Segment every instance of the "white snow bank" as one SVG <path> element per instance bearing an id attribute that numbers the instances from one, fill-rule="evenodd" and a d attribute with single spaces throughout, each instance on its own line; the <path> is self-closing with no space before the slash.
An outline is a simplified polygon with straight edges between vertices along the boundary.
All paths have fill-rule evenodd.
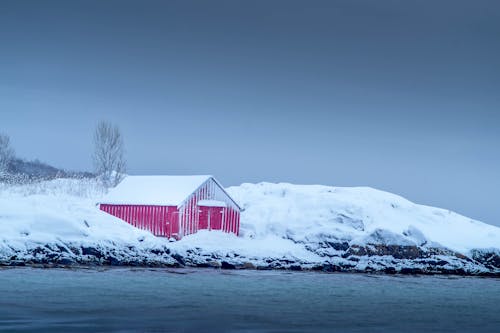
<path id="1" fill-rule="evenodd" d="M 475 248 L 500 248 L 500 228 L 475 221 L 446 210 L 418 205 L 392 194 L 368 188 L 345 188 L 262 183 L 258 184 L 245 184 L 227 189 L 229 193 L 245 210 L 241 216 L 241 237 L 219 232 L 201 232 L 186 237 L 175 243 L 168 243 L 167 239 L 155 237 L 146 231 L 139 230 L 124 222 L 99 210 L 95 203 L 101 201 L 104 191 L 91 180 L 56 180 L 28 186 L 0 187 L 0 250 L 10 248 L 23 249 L 33 245 L 67 242 L 89 245 L 124 246 L 131 245 L 137 248 L 149 248 L 168 244 L 173 250 L 186 251 L 191 248 L 201 248 L 204 252 L 236 253 L 248 258 L 291 257 L 310 262 L 320 262 L 321 258 L 307 249 L 326 240 L 346 241 L 361 244 L 371 243 L 433 245 L 437 243 L 460 252 L 466 252 Z"/>
<path id="2" fill-rule="evenodd" d="M 328 236 L 333 236 L 338 239 L 360 243 L 377 242 L 406 245 L 411 242 L 418 245 L 435 242 L 459 252 L 466 252 L 474 248 L 500 248 L 500 228 L 476 221 L 447 210 L 415 204 L 397 195 L 365 187 L 344 188 L 315 185 L 304 185 L 261 183 L 257 184 L 244 184 L 240 186 L 227 188 L 228 193 L 245 209 L 241 217 L 243 236 L 259 238 L 274 235 L 281 237 L 289 237 L 307 242 L 314 242 Z"/>
<path id="3" fill-rule="evenodd" d="M 20 186 L 0 186 L 0 253 L 6 249 L 24 250 L 39 245 L 58 243 L 71 243 L 86 246 L 132 246 L 143 249 L 166 245 L 173 250 L 184 252 L 195 247 L 202 248 L 204 252 L 236 253 L 242 256 L 257 258 L 273 257 L 278 258 L 286 257 L 319 262 L 320 258 L 299 245 L 275 235 L 271 235 L 257 240 L 247 239 L 226 233 L 202 231 L 196 234 L 184 237 L 180 242 L 171 243 L 165 238 L 154 237 L 151 233 L 135 228 L 123 221 L 100 210 L 96 204 L 106 193 L 95 181 L 83 180 L 60 179 L 58 180 Z"/>
<path id="4" fill-rule="evenodd" d="M 171 244 L 170 248 L 180 251 L 185 251 L 196 247 L 202 248 L 204 252 L 217 254 L 222 257 L 228 253 L 235 253 L 242 257 L 251 258 L 291 258 L 298 259 L 309 262 L 321 262 L 322 258 L 315 254 L 305 249 L 303 245 L 294 243 L 290 240 L 274 235 L 269 235 L 256 239 L 237 237 L 236 235 L 225 233 L 221 231 L 212 231 L 202 230 L 197 233 L 185 237 L 179 241 Z"/>
<path id="5" fill-rule="evenodd" d="M 56 180 L 27 185 L 6 187 L 0 187 L 0 247 L 9 246 L 18 249 L 24 248 L 31 244 L 48 244 L 62 241 L 86 244 L 97 244 L 113 242 L 117 244 L 128 244 L 137 243 L 139 237 L 148 238 L 154 241 L 155 237 L 149 233 L 135 228 L 110 215 L 101 212 L 95 204 L 95 198 L 99 198 L 105 191 L 93 181 L 87 180 L 57 179 Z"/>

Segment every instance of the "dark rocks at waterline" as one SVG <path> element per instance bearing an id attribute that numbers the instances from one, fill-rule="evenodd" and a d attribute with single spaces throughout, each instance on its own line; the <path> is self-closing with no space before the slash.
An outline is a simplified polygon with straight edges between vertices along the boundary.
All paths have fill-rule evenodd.
<path id="1" fill-rule="evenodd" d="M 221 264 L 221 269 L 236 269 L 236 266 L 225 261 L 222 261 Z"/>
<path id="2" fill-rule="evenodd" d="M 329 264 L 325 264 L 321 265 L 317 265 L 311 268 L 311 270 L 315 271 L 328 272 L 326 273 L 341 272 L 345 272 L 350 271 L 348 270 L 352 268 L 352 266 L 347 266 L 349 267 L 344 266 Z"/>
<path id="3" fill-rule="evenodd" d="M 442 274 L 477 276 L 500 276 L 498 251 L 475 251 L 471 258 L 446 249 L 434 248 L 419 248 L 415 246 L 385 245 L 349 246 L 347 250 L 336 256 L 329 256 L 321 263 L 311 263 L 288 257 L 278 258 L 248 258 L 236 253 L 221 254 L 205 252 L 198 248 L 192 249 L 182 254 L 174 252 L 165 247 L 142 249 L 134 247 L 100 246 L 80 246 L 62 243 L 42 245 L 26 250 L 13 250 L 10 255 L 0 254 L 0 266 L 67 267 L 123 266 L 142 267 L 199 267 L 228 270 L 241 269 L 305 271 L 374 273 L 419 275 Z M 343 243 L 336 248 L 346 248 Z"/>
<path id="4" fill-rule="evenodd" d="M 73 259 L 69 258 L 59 258 L 56 263 L 59 265 L 70 266 L 75 264 L 75 261 Z"/>
<path id="5" fill-rule="evenodd" d="M 473 259 L 486 266 L 487 267 L 500 269 L 500 251 L 498 250 L 473 250 L 472 253 L 472 259 Z"/>
<path id="6" fill-rule="evenodd" d="M 348 248 L 343 256 L 345 258 L 352 256 L 391 256 L 397 259 L 410 259 L 410 260 L 422 258 L 428 258 L 435 255 L 456 256 L 458 253 L 442 248 L 425 248 L 414 245 L 395 245 L 373 244 L 368 244 L 365 246 L 353 245 Z M 462 260 L 463 256 L 461 256 Z"/>
<path id="7" fill-rule="evenodd" d="M 422 273 L 426 272 L 419 268 L 405 267 L 398 272 L 397 270 L 396 273 L 411 275 L 424 274 Z"/>
<path id="8" fill-rule="evenodd" d="M 82 247 L 81 250 L 82 255 L 93 256 L 99 259 L 103 257 L 102 253 L 98 249 L 91 247 Z"/>
<path id="9" fill-rule="evenodd" d="M 184 258 L 181 255 L 177 254 L 172 254 L 171 257 L 176 260 L 179 265 L 184 266 L 185 264 Z"/>
<path id="10" fill-rule="evenodd" d="M 393 267 L 386 267 L 383 272 L 387 274 L 392 274 L 390 275 L 398 273 L 396 269 Z"/>

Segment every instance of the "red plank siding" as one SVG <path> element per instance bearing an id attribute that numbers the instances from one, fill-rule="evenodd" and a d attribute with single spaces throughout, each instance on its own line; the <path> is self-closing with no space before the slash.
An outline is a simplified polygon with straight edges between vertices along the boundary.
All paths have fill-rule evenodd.
<path id="1" fill-rule="evenodd" d="M 127 222 L 133 226 L 143 230 L 147 230 L 156 236 L 171 237 L 179 239 L 186 235 L 194 233 L 201 229 L 218 230 L 239 235 L 240 221 L 240 209 L 219 186 L 213 179 L 210 179 L 203 184 L 178 207 L 172 206 L 136 205 L 125 205 L 101 204 L 100 209 Z M 198 206 L 199 200 L 214 200 L 223 202 L 225 206 L 215 207 Z"/>

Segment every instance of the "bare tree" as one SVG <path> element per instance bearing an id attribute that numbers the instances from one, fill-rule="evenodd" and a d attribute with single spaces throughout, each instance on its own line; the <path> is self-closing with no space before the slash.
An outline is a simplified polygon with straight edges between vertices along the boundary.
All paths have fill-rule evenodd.
<path id="1" fill-rule="evenodd" d="M 100 121 L 97 126 L 94 135 L 94 150 L 93 159 L 95 171 L 105 187 L 114 187 L 123 179 L 126 168 L 124 156 L 124 145 L 121 133 L 117 126 L 105 121 Z"/>
<path id="2" fill-rule="evenodd" d="M 11 147 L 10 144 L 10 140 L 9 136 L 1 134 L 0 135 L 0 177 L 5 176 L 7 173 L 8 168 L 9 164 L 12 160 L 14 157 L 14 151 Z"/>

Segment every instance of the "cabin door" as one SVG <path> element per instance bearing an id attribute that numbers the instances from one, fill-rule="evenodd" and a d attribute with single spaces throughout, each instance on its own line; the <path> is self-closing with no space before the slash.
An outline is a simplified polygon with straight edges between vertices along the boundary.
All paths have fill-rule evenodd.
<path id="1" fill-rule="evenodd" d="M 198 229 L 217 230 L 222 230 L 223 211 L 223 207 L 219 207 L 199 206 L 199 225 Z"/>

